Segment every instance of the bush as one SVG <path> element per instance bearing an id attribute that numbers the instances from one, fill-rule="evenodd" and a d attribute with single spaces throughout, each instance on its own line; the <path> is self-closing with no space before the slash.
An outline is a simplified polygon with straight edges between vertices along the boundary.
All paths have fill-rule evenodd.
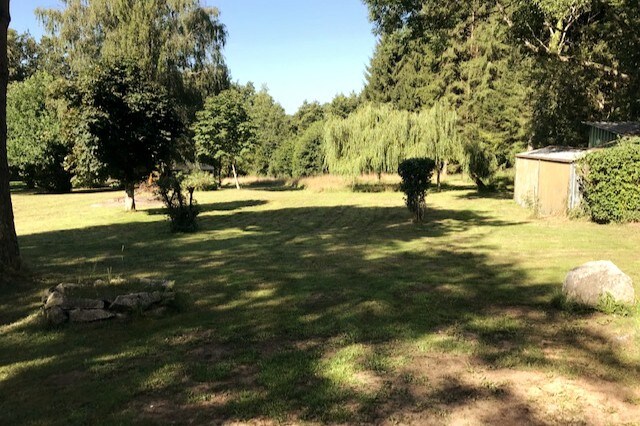
<path id="1" fill-rule="evenodd" d="M 600 223 L 640 221 L 640 137 L 625 141 L 614 147 L 599 150 L 589 154 L 581 161 L 580 169 L 583 180 L 583 195 L 590 215 L 593 221 Z"/>
<path id="2" fill-rule="evenodd" d="M 184 185 L 182 176 L 178 175 L 162 175 L 158 181 L 158 193 L 162 199 L 167 209 L 167 214 L 171 223 L 171 230 L 174 232 L 193 232 L 197 230 L 197 217 L 199 213 L 199 209 L 196 202 L 193 197 L 194 188 L 189 188 L 187 191 L 188 195 L 186 197 L 183 189 Z"/>
<path id="3" fill-rule="evenodd" d="M 402 161 L 399 166 L 398 172 L 402 179 L 400 187 L 401 191 L 405 193 L 405 201 L 408 208 L 414 215 L 415 221 L 422 221 L 426 207 L 425 200 L 427 190 L 431 183 L 431 179 L 436 166 L 434 160 L 427 158 L 413 158 Z"/>
<path id="4" fill-rule="evenodd" d="M 324 134 L 324 122 L 316 122 L 309 127 L 303 134 L 296 139 L 293 151 L 292 165 L 291 169 L 293 177 L 304 177 L 317 175 L 323 173 L 324 159 L 322 152 L 322 146 Z"/>
<path id="5" fill-rule="evenodd" d="M 187 175 L 182 179 L 182 186 L 188 193 L 190 189 L 197 191 L 209 191 L 217 189 L 217 183 L 215 177 L 210 173 L 206 172 L 202 170 L 193 170 Z"/>

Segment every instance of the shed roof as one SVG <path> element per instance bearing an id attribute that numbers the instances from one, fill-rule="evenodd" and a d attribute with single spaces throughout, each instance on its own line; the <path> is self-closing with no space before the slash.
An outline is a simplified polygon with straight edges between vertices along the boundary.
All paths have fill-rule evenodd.
<path id="1" fill-rule="evenodd" d="M 618 135 L 627 136 L 640 135 L 640 122 L 635 122 L 630 121 L 626 122 L 587 122 L 584 124 L 600 129 L 605 130 Z"/>
<path id="2" fill-rule="evenodd" d="M 590 150 L 586 148 L 579 148 L 560 146 L 550 146 L 539 149 L 522 153 L 516 155 L 517 158 L 532 159 L 562 163 L 572 163 L 586 155 Z"/>

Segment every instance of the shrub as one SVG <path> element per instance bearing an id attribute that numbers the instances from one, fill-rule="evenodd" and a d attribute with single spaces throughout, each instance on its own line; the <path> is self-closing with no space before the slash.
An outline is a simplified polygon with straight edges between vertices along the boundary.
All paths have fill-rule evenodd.
<path id="1" fill-rule="evenodd" d="M 217 189 L 217 183 L 215 178 L 212 174 L 202 170 L 193 170 L 187 175 L 182 179 L 182 186 L 188 193 L 190 189 L 197 191 L 208 191 Z"/>
<path id="2" fill-rule="evenodd" d="M 640 221 L 640 137 L 632 140 L 627 140 L 614 147 L 599 150 L 589 154 L 582 160 L 580 169 L 583 180 L 583 195 L 592 220 L 599 223 Z"/>
<path id="3" fill-rule="evenodd" d="M 197 230 L 197 217 L 199 213 L 199 209 L 196 202 L 193 197 L 194 188 L 188 188 L 186 196 L 184 192 L 184 184 L 182 176 L 178 175 L 162 175 L 158 181 L 158 193 L 162 199 L 167 209 L 167 214 L 171 223 L 171 230 L 174 232 L 193 232 Z"/>
<path id="4" fill-rule="evenodd" d="M 293 151 L 291 171 L 294 177 L 303 177 L 317 175 L 323 173 L 324 157 L 322 154 L 322 146 L 324 135 L 324 122 L 316 122 L 309 127 L 304 133 L 295 140 Z"/>
<path id="5" fill-rule="evenodd" d="M 426 158 L 412 158 L 402 161 L 399 166 L 398 172 L 402 179 L 400 188 L 405 194 L 405 201 L 408 208 L 414 215 L 415 221 L 422 221 L 426 207 L 425 200 L 426 192 L 431 182 L 431 179 L 436 165 L 432 159 Z"/>

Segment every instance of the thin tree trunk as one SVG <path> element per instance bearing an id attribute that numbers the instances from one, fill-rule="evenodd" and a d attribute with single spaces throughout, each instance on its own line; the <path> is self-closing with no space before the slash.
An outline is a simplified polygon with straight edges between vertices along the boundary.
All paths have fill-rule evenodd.
<path id="1" fill-rule="evenodd" d="M 231 167 L 232 165 L 232 172 L 233 172 L 236 189 L 240 189 L 240 185 L 239 183 L 237 174 L 235 165 L 235 161 L 233 161 Z"/>
<path id="2" fill-rule="evenodd" d="M 437 176 L 436 175 L 437 185 L 437 191 L 440 192 L 441 188 L 441 168 L 439 164 L 436 168 L 436 172 Z"/>
<path id="3" fill-rule="evenodd" d="M 136 210 L 135 199 L 135 184 L 131 183 L 126 183 L 125 186 L 125 211 L 134 211 Z"/>
<path id="4" fill-rule="evenodd" d="M 0 271 L 7 268 L 15 270 L 20 269 L 21 261 L 14 220 L 9 182 L 10 178 L 7 156 L 7 137 L 6 104 L 8 77 L 7 36 L 10 17 L 9 0 L 0 0 Z"/>

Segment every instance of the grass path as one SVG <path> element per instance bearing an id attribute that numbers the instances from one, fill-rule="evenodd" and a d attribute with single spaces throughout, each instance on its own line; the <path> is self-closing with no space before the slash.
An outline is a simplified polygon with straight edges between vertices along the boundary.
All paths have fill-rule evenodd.
<path id="1" fill-rule="evenodd" d="M 428 196 L 428 223 L 413 225 L 398 193 L 317 192 L 271 187 L 203 193 L 197 196 L 203 209 L 199 234 L 172 235 L 159 211 L 152 208 L 130 215 L 107 205 L 117 192 L 58 195 L 16 194 L 13 202 L 23 255 L 33 271 L 47 278 L 38 288 L 0 288 L 0 424 L 145 423 L 216 423 L 224 421 L 280 422 L 562 424 L 572 423 L 606 424 L 632 422 L 640 418 L 640 317 L 608 317 L 601 314 L 570 314 L 554 308 L 552 302 L 568 269 L 592 259 L 610 259 L 640 284 L 640 226 L 605 226 L 561 219 L 535 219 L 505 196 L 480 197 L 462 185 Z M 112 275 L 171 278 L 194 300 L 189 311 L 159 319 L 140 319 L 46 330 L 27 316 L 37 310 L 39 291 L 51 283 Z"/>

